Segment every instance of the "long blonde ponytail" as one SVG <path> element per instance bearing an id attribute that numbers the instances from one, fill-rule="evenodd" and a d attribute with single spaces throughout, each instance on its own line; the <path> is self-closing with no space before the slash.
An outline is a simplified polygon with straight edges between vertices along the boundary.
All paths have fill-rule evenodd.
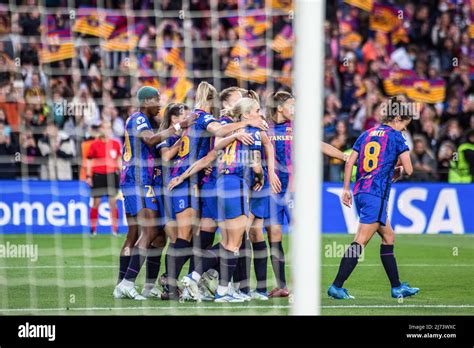
<path id="1" fill-rule="evenodd" d="M 196 92 L 195 103 L 196 108 L 201 109 L 207 111 L 215 116 L 216 109 L 216 107 L 218 111 L 219 105 L 219 100 L 217 91 L 214 86 L 207 82 L 203 81 L 198 85 Z"/>

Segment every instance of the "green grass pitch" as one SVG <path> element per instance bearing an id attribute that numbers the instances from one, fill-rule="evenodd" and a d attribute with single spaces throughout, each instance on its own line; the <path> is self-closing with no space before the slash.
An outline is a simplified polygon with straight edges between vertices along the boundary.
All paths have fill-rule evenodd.
<path id="1" fill-rule="evenodd" d="M 19 258 L 0 258 L 0 314 L 13 315 L 37 314 L 42 315 L 142 315 L 286 315 L 290 313 L 291 299 L 277 299 L 264 302 L 254 301 L 243 304 L 183 303 L 172 301 L 149 300 L 141 302 L 126 300 L 114 300 L 111 295 L 117 275 L 118 255 L 124 236 L 116 237 L 101 234 L 95 238 L 79 235 L 0 235 L 0 244 L 19 244 L 32 243 L 38 245 L 39 256 L 36 262 Z M 350 244 L 353 235 L 323 235 L 321 256 L 323 261 L 321 290 L 323 315 L 474 315 L 474 298 L 471 293 L 474 286 L 474 235 L 398 235 L 395 248 L 401 279 L 409 281 L 411 285 L 420 287 L 421 291 L 417 296 L 400 301 L 390 297 L 389 285 L 379 258 L 379 241 L 377 235 L 369 244 L 363 258 L 345 286 L 356 299 L 351 301 L 339 301 L 328 299 L 325 293 L 336 272 L 344 245 Z M 269 261 L 269 290 L 273 285 L 273 275 Z M 143 271 L 136 284 L 143 285 Z M 288 239 L 285 235 L 285 250 L 288 250 Z M 291 276 L 288 262 L 287 276 Z"/>

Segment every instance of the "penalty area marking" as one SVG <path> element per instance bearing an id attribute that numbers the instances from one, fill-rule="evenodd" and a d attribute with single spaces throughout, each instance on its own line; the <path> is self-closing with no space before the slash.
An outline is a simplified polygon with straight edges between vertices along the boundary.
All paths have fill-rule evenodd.
<path id="1" fill-rule="evenodd" d="M 260 306 L 184 306 L 162 307 L 157 306 L 137 307 L 98 307 L 66 308 L 40 308 L 36 309 L 30 308 L 18 308 L 0 309 L 0 313 L 17 312 L 61 312 L 84 311 L 123 311 L 132 310 L 136 311 L 155 310 L 188 310 L 192 309 L 199 310 L 232 310 L 255 309 L 288 309 L 292 307 L 289 305 L 283 305 L 267 306 L 264 305 Z M 368 309 L 381 308 L 397 308 L 401 309 L 406 308 L 441 308 L 474 308 L 474 304 L 456 305 L 405 305 L 401 304 L 399 305 L 324 305 L 319 308 L 323 309 L 352 308 Z"/>

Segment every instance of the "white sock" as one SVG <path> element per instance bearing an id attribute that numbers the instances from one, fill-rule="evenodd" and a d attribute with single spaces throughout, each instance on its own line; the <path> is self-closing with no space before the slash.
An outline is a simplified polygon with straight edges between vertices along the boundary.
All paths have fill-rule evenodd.
<path id="1" fill-rule="evenodd" d="M 124 287 L 130 288 L 134 287 L 135 283 L 134 285 L 134 282 L 124 279 L 123 278 L 122 282 L 121 282 Z"/>
<path id="2" fill-rule="evenodd" d="M 191 278 L 195 280 L 197 282 L 199 282 L 201 277 L 201 275 L 195 271 L 194 270 L 191 274 Z"/>
<path id="3" fill-rule="evenodd" d="M 225 286 L 218 285 L 217 292 L 217 293 L 219 296 L 223 296 L 227 294 L 228 292 L 228 285 L 227 287 Z"/>

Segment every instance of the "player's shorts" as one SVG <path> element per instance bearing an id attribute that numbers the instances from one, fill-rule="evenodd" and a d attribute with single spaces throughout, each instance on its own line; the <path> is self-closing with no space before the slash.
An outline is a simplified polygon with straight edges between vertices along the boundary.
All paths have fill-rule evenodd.
<path id="1" fill-rule="evenodd" d="M 154 189 L 157 201 L 158 208 L 159 214 L 158 222 L 160 226 L 165 226 L 169 222 L 175 220 L 175 214 L 173 214 L 171 207 L 171 200 L 169 191 L 165 187 L 161 186 L 155 186 Z"/>
<path id="2" fill-rule="evenodd" d="M 263 219 L 268 219 L 270 216 L 270 188 L 267 186 L 263 187 L 261 191 L 256 191 L 250 190 L 250 211 L 256 218 Z"/>
<path id="3" fill-rule="evenodd" d="M 388 201 L 376 196 L 370 194 L 364 193 L 358 193 L 354 198 L 357 211 L 359 218 L 360 223 L 369 224 L 375 223 L 379 222 L 382 226 L 386 226 L 387 214 L 387 209 Z"/>
<path id="4" fill-rule="evenodd" d="M 154 211 L 158 211 L 158 206 L 154 191 L 153 186 L 149 185 L 144 185 L 142 186 L 122 186 L 121 188 L 124 198 L 124 204 L 126 213 L 132 216 L 136 216 L 140 210 L 145 208 L 150 209 Z"/>
<path id="5" fill-rule="evenodd" d="M 119 174 L 115 173 L 104 174 L 94 173 L 92 177 L 92 181 L 91 194 L 92 197 L 100 197 L 105 196 L 114 197 L 117 195 L 119 188 Z"/>
<path id="6" fill-rule="evenodd" d="M 227 219 L 233 219 L 243 215 L 248 216 L 248 185 L 243 178 L 236 175 L 220 175 L 217 180 L 218 221 L 223 221 Z"/>
<path id="7" fill-rule="evenodd" d="M 188 178 L 170 192 L 171 204 L 171 210 L 173 215 L 176 216 L 176 214 L 180 213 L 189 208 L 196 209 L 198 208 L 197 188 L 197 184 L 193 184 Z"/>
<path id="8" fill-rule="evenodd" d="M 270 194 L 270 205 L 269 218 L 265 221 L 265 225 L 284 225 L 286 221 L 288 225 L 291 221 L 292 214 L 292 210 L 294 206 L 293 194 L 289 192 L 282 192 L 278 194 Z"/>
<path id="9" fill-rule="evenodd" d="M 199 206 L 201 218 L 209 218 L 217 221 L 218 216 L 217 197 L 216 182 L 211 183 L 207 183 L 203 184 L 199 192 L 199 198 L 200 208 Z"/>

